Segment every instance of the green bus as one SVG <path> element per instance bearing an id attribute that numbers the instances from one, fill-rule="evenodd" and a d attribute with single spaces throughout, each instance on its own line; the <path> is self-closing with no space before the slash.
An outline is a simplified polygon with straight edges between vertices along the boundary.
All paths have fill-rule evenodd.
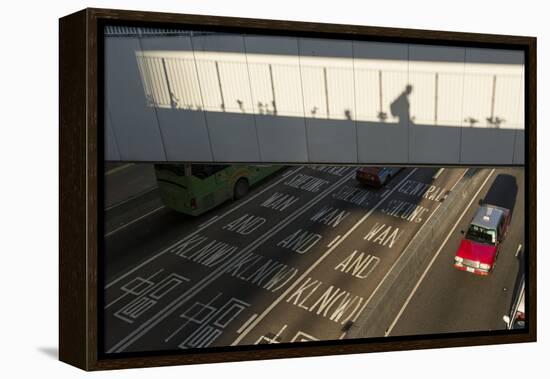
<path id="1" fill-rule="evenodd" d="M 258 183 L 270 175 L 283 168 L 285 166 L 271 165 L 243 165 L 237 164 L 233 165 L 211 164 L 155 164 L 155 172 L 162 201 L 168 207 L 182 213 L 195 216 L 202 214 L 230 199 L 240 199 L 248 193 L 250 187 Z"/>

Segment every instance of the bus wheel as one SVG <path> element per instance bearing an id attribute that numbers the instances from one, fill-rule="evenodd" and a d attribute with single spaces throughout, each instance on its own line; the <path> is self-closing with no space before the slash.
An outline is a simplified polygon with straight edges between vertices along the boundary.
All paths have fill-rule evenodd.
<path id="1" fill-rule="evenodd" d="M 240 178 L 235 185 L 234 190 L 234 199 L 236 200 L 240 199 L 245 196 L 248 192 L 249 188 L 249 185 L 247 180 L 243 178 Z"/>

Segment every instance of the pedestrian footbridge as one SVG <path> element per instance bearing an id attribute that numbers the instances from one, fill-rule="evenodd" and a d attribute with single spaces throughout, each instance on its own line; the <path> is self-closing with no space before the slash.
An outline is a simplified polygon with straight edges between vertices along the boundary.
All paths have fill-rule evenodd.
<path id="1" fill-rule="evenodd" d="M 524 164 L 524 55 L 521 51 L 340 40 L 143 29 L 105 29 L 105 160 L 145 161 L 337 163 L 462 165 L 477 164 L 520 165 Z"/>

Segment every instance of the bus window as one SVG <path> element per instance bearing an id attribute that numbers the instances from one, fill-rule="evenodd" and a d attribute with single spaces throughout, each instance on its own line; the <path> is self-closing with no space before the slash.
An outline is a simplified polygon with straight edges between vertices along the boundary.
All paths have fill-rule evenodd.
<path id="1" fill-rule="evenodd" d="M 191 168 L 192 175 L 197 177 L 198 178 L 203 179 L 215 174 L 216 173 L 226 169 L 229 165 L 211 165 L 197 164 L 193 164 Z"/>

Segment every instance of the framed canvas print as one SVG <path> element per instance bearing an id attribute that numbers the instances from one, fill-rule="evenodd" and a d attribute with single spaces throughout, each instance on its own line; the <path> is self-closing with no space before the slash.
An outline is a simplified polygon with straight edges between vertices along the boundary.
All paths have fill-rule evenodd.
<path id="1" fill-rule="evenodd" d="M 536 38 L 524 37 L 97 9 L 87 9 L 60 19 L 60 360 L 90 370 L 536 341 Z"/>

